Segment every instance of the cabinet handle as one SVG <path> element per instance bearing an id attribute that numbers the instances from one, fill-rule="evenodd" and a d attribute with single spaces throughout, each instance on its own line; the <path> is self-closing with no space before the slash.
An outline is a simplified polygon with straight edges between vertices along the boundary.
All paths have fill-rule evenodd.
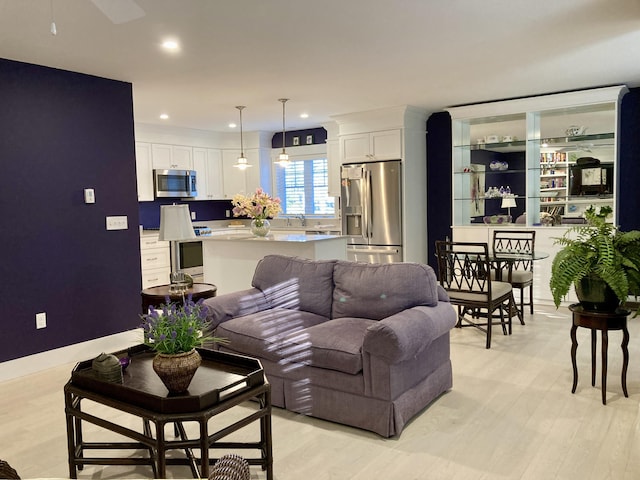
<path id="1" fill-rule="evenodd" d="M 147 261 L 154 261 L 158 259 L 158 257 L 151 257 L 153 258 L 148 258 Z"/>

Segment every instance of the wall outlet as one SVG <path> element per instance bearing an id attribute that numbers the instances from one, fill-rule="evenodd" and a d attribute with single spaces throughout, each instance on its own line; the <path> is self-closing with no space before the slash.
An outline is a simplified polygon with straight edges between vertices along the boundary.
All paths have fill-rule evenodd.
<path id="1" fill-rule="evenodd" d="M 226 218 L 230 218 L 231 214 L 230 210 L 225 210 L 225 214 Z"/>
<path id="2" fill-rule="evenodd" d="M 47 324 L 46 323 L 46 312 L 41 312 L 36 314 L 35 319 L 36 317 L 36 328 L 39 329 L 46 328 Z"/>
<path id="3" fill-rule="evenodd" d="M 124 230 L 128 229 L 128 216 L 106 216 L 106 230 Z"/>
<path id="4" fill-rule="evenodd" d="M 196 220 L 196 212 L 191 212 L 191 220 Z"/>

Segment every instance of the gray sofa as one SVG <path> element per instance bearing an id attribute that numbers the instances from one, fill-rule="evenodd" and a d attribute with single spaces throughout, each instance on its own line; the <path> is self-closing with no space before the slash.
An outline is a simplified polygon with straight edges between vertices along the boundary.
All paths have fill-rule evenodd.
<path id="1" fill-rule="evenodd" d="M 272 388 L 272 402 L 274 406 L 375 432 L 384 437 L 398 435 L 410 419 L 452 386 L 452 371 L 450 359 L 449 331 L 456 324 L 456 314 L 430 266 L 412 263 L 374 264 L 328 260 L 313 260 L 270 254 L 260 261 L 255 270 L 251 288 L 205 300 L 217 336 L 226 337 L 230 343 L 216 346 L 221 350 L 260 358 Z"/>

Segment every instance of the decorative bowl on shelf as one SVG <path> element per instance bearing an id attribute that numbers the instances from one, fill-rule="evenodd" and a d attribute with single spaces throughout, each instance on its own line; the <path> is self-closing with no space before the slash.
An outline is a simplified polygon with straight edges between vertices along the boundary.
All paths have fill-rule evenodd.
<path id="1" fill-rule="evenodd" d="M 573 136 L 578 136 L 583 135 L 586 133 L 587 127 L 583 126 L 570 125 L 565 131 L 565 134 L 570 137 Z"/>
<path id="2" fill-rule="evenodd" d="M 496 224 L 511 223 L 511 216 L 502 214 L 500 215 L 483 216 L 483 222 L 486 224 Z"/>
<path id="3" fill-rule="evenodd" d="M 503 161 L 494 160 L 490 162 L 489 167 L 491 170 L 496 171 L 503 171 L 508 169 L 508 162 L 504 161 Z"/>

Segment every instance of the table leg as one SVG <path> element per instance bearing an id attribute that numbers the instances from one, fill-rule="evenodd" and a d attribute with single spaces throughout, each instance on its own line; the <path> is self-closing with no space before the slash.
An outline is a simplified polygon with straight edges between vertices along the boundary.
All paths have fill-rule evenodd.
<path id="1" fill-rule="evenodd" d="M 209 474 L 209 446 L 208 423 L 208 418 L 204 418 L 200 420 L 200 439 L 201 461 L 201 468 L 200 474 L 201 478 L 208 478 Z"/>
<path id="2" fill-rule="evenodd" d="M 623 359 L 622 374 L 621 379 L 623 392 L 625 397 L 628 397 L 626 382 L 626 378 L 629 358 L 628 348 L 629 338 L 629 333 L 625 324 L 622 329 L 623 333 L 623 340 L 621 345 L 623 353 Z"/>
<path id="3" fill-rule="evenodd" d="M 158 478 L 166 478 L 166 463 L 165 428 L 165 423 L 160 421 L 155 422 L 156 434 L 156 448 L 157 454 L 158 474 Z"/>
<path id="4" fill-rule="evenodd" d="M 77 471 L 75 461 L 75 447 L 76 443 L 75 428 L 75 418 L 69 410 L 73 407 L 73 397 L 71 393 L 65 392 L 66 422 L 67 432 L 68 460 L 70 479 L 77 479 Z"/>
<path id="5" fill-rule="evenodd" d="M 148 447 L 149 453 L 150 458 L 152 462 L 152 467 L 154 478 L 159 478 L 157 467 L 157 458 L 156 453 L 152 447 Z M 153 439 L 153 434 L 150 427 L 150 422 L 147 418 L 143 418 L 143 434 L 149 439 Z"/>
<path id="6" fill-rule="evenodd" d="M 607 330 L 606 328 L 602 330 L 602 401 L 603 405 L 606 405 L 606 388 L 607 366 L 608 334 Z"/>
<path id="7" fill-rule="evenodd" d="M 262 453 L 266 468 L 263 465 L 263 470 L 266 470 L 266 474 L 267 480 L 273 480 L 273 465 L 272 442 L 271 408 L 271 392 L 269 388 L 259 399 L 261 408 L 265 409 L 266 413 L 260 418 L 261 434 L 261 442 L 264 449 Z"/>
<path id="8" fill-rule="evenodd" d="M 597 337 L 597 333 L 595 329 L 591 329 L 591 351 L 592 373 L 592 386 L 595 386 L 596 372 L 596 355 Z"/>
<path id="9" fill-rule="evenodd" d="M 576 336 L 577 325 L 573 324 L 571 328 L 570 333 L 572 343 L 571 352 L 571 358 L 573 370 L 573 380 L 572 393 L 575 393 L 577 385 L 578 379 L 578 374 L 576 357 L 576 353 L 578 344 Z"/>

